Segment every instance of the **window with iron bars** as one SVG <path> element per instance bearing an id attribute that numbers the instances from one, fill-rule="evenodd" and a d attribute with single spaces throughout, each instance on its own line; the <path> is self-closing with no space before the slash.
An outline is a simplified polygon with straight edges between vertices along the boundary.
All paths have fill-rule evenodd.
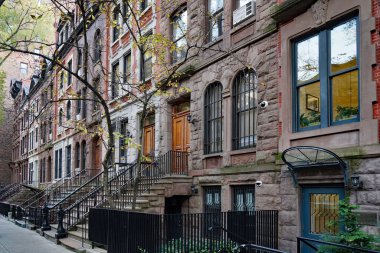
<path id="1" fill-rule="evenodd" d="M 223 123 L 222 102 L 222 86 L 218 81 L 209 85 L 206 90 L 205 95 L 205 124 L 204 153 L 207 154 L 222 152 L 222 127 Z"/>
<path id="2" fill-rule="evenodd" d="M 243 185 L 239 186 L 234 186 L 232 187 L 233 193 L 232 205 L 233 211 L 254 211 L 255 203 L 255 189 L 254 185 Z"/>
<path id="3" fill-rule="evenodd" d="M 234 81 L 233 90 L 233 138 L 232 140 L 233 150 L 248 148 L 254 147 L 256 143 L 256 133 L 257 111 L 257 78 L 255 72 L 252 70 L 245 70 L 238 73 Z"/>

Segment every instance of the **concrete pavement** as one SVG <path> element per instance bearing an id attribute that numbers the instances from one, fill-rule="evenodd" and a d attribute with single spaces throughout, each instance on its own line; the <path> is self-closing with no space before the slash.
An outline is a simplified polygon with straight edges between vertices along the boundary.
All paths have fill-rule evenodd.
<path id="1" fill-rule="evenodd" d="M 57 245 L 43 237 L 34 231 L 29 230 L 18 226 L 7 220 L 3 217 L 0 217 L 0 253 L 74 253 L 66 249 L 61 246 Z"/>

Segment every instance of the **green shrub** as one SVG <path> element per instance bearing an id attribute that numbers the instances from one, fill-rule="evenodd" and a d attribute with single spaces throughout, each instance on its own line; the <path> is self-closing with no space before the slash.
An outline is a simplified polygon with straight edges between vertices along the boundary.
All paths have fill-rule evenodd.
<path id="1" fill-rule="evenodd" d="M 374 236 L 362 231 L 360 226 L 358 223 L 358 215 L 353 211 L 359 208 L 359 206 L 351 204 L 348 197 L 343 200 L 339 201 L 339 213 L 340 219 L 329 224 L 330 227 L 336 227 L 334 226 L 344 227 L 344 230 L 336 234 L 327 234 L 323 236 L 323 240 L 330 242 L 342 244 L 353 247 L 367 249 L 372 249 L 379 250 L 380 248 L 376 245 L 378 241 Z M 347 253 L 352 252 L 347 249 L 339 248 L 332 246 L 326 246 L 328 245 L 319 247 L 318 253 Z"/>

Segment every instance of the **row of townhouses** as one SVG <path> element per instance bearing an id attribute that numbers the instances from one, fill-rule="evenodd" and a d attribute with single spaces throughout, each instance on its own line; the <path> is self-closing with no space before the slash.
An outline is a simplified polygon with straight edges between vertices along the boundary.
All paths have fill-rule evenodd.
<path id="1" fill-rule="evenodd" d="M 201 47 L 196 56 L 183 66 L 184 74 L 178 77 L 178 86 L 167 86 L 164 93 L 152 97 L 147 117 L 141 122 L 142 106 L 130 96 L 123 84 L 145 82 L 155 87 L 158 58 L 146 51 L 143 56 L 134 39 L 137 25 L 120 17 L 131 7 L 126 0 L 110 5 L 108 11 L 102 11 L 96 3 L 87 6 L 95 18 L 90 22 L 84 36 L 80 7 L 72 6 L 69 18 L 61 18 L 56 25 L 56 41 L 59 55 L 65 67 L 81 76 L 86 74 L 91 85 L 103 95 L 108 104 L 116 140 L 112 155 L 116 169 L 136 162 L 139 148 L 150 163 L 167 156 L 171 159 L 186 159 L 183 164 L 169 168 L 175 173 L 162 195 L 162 203 L 144 210 L 153 213 L 190 213 L 253 210 L 279 210 L 279 249 L 293 251 L 296 247 L 296 236 L 314 237 L 326 231 L 327 221 L 337 220 L 337 202 L 348 195 L 351 202 L 359 205 L 360 222 L 365 230 L 372 234 L 378 234 L 380 221 L 380 133 L 379 129 L 380 107 L 380 3 L 374 0 L 275 0 L 217 0 L 171 1 L 145 0 L 137 3 L 139 27 L 141 36 L 160 35 L 172 39 L 177 47 L 187 43 L 185 38 L 193 41 L 203 35 Z M 92 178 L 102 171 L 108 136 L 106 130 L 101 134 L 93 134 L 100 128 L 107 129 L 103 109 L 90 89 L 65 70 L 41 58 L 41 71 L 31 77 L 30 85 L 15 79 L 10 85 L 16 113 L 12 142 L 12 181 L 43 189 L 58 181 L 74 177 L 83 170 Z M 164 57 L 168 65 L 175 65 L 186 57 L 184 50 L 175 50 Z M 135 144 L 126 144 L 126 139 L 131 139 Z M 85 43 L 90 50 L 83 51 Z"/>

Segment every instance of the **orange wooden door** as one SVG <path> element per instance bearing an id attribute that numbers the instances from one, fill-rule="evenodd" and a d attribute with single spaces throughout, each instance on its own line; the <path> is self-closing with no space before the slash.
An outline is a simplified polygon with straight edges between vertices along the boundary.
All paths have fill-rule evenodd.
<path id="1" fill-rule="evenodd" d="M 184 171 L 187 166 L 187 157 L 183 152 L 189 152 L 190 148 L 190 126 L 187 117 L 189 115 L 189 111 L 179 113 L 175 114 L 174 113 L 172 121 L 173 123 L 172 139 L 173 147 L 173 151 L 178 151 L 174 152 L 173 161 L 172 171 L 176 173 L 180 173 Z"/>
<path id="2" fill-rule="evenodd" d="M 144 137 L 143 154 L 144 156 L 149 157 L 154 156 L 155 144 L 155 126 L 153 125 L 147 125 L 149 126 L 145 126 L 143 130 Z"/>
<path id="3" fill-rule="evenodd" d="M 93 176 L 94 176 L 100 172 L 102 164 L 101 157 L 101 140 L 99 139 L 97 139 L 93 141 L 93 146 L 94 144 L 93 151 L 93 171 Z"/>
<path id="4" fill-rule="evenodd" d="M 173 115 L 173 132 L 172 130 L 173 136 L 172 135 L 173 143 L 173 151 L 177 151 L 188 152 L 190 149 L 190 128 L 189 123 L 187 120 L 187 116 L 189 115 L 189 111 Z"/>

